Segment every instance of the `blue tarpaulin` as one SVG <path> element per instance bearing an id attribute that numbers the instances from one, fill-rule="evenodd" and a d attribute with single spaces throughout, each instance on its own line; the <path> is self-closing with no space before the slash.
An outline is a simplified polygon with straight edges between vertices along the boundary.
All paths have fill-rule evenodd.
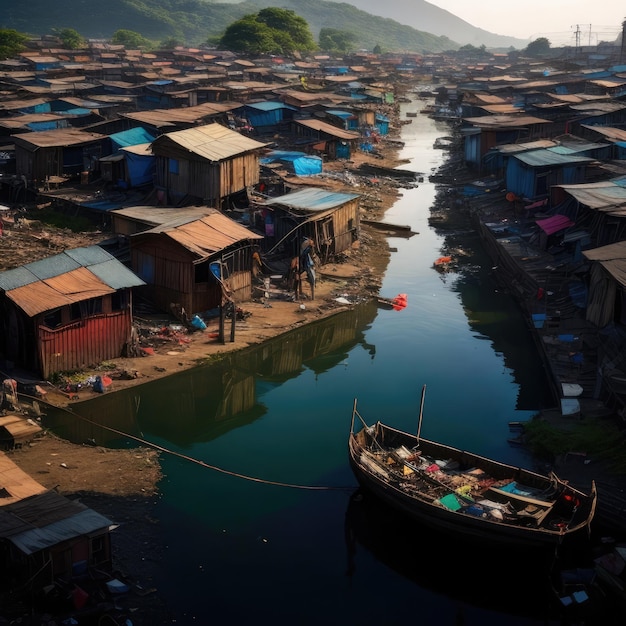
<path id="1" fill-rule="evenodd" d="M 113 151 L 114 152 L 124 147 L 154 142 L 155 137 L 143 128 L 138 127 L 113 134 L 109 136 L 111 140 Z"/>
<path id="2" fill-rule="evenodd" d="M 153 182 L 156 164 L 155 157 L 151 155 L 146 155 L 138 154 L 128 151 L 124 151 L 125 155 L 130 187 L 136 187 Z"/>
<path id="3" fill-rule="evenodd" d="M 320 157 L 309 155 L 303 152 L 291 151 L 273 151 L 259 160 L 261 164 L 266 164 L 274 162 L 281 162 L 289 164 L 293 169 L 295 174 L 299 176 L 308 176 L 318 174 L 323 171 L 323 162 Z"/>

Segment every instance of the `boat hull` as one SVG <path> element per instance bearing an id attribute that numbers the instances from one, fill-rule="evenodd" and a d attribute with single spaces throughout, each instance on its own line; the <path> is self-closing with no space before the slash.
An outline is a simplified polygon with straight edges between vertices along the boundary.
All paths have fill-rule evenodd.
<path id="1" fill-rule="evenodd" d="M 545 476 L 522 468 L 518 468 L 434 442 L 428 441 L 378 423 L 372 427 L 365 427 L 358 433 L 351 432 L 349 443 L 349 459 L 352 470 L 362 490 L 369 493 L 423 525 L 479 541 L 520 547 L 537 548 L 553 547 L 566 543 L 575 543 L 580 540 L 587 541 L 596 505 L 595 485 L 592 494 L 585 494 L 568 486 L 553 475 Z M 407 463 L 397 472 L 392 461 L 393 450 L 417 450 L 422 459 L 443 459 L 461 467 L 483 469 L 497 485 L 509 479 L 528 486 L 535 493 L 548 493 L 552 487 L 555 492 L 554 499 L 504 494 L 504 499 L 521 500 L 523 505 L 531 504 L 539 510 L 538 516 L 513 522 L 503 521 L 486 514 L 481 515 L 467 514 L 467 509 L 452 510 L 442 505 L 441 493 L 455 493 L 434 483 L 431 489 L 430 478 L 422 478 L 412 462 Z M 502 495 L 502 490 L 495 488 L 484 492 Z M 572 511 L 568 506 L 573 500 L 578 504 Z"/>

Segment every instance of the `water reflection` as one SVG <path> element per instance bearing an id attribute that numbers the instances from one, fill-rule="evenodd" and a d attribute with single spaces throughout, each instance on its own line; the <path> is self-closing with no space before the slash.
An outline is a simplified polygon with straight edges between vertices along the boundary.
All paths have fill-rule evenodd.
<path id="1" fill-rule="evenodd" d="M 350 350 L 359 344 L 374 357 L 375 347 L 365 341 L 365 333 L 377 315 L 378 309 L 376 303 L 368 302 L 331 317 L 290 332 L 260 345 L 225 355 L 219 361 L 204 365 L 126 390 L 110 393 L 76 405 L 71 412 L 50 408 L 45 418 L 45 425 L 64 437 L 78 443 L 89 441 L 108 447 L 120 447 L 137 443 L 119 433 L 126 433 L 138 438 L 144 438 L 144 429 L 150 431 L 151 437 L 170 442 L 181 448 L 218 438 L 230 430 L 250 424 L 264 415 L 268 411 L 262 400 L 264 394 L 301 374 L 305 366 L 319 376 L 345 361 Z"/>
<path id="2" fill-rule="evenodd" d="M 357 490 L 351 497 L 346 511 L 345 528 L 348 575 L 354 575 L 358 572 L 360 552 L 365 550 L 394 571 L 422 588 L 447 597 L 447 602 L 457 603 L 457 624 L 464 623 L 465 605 L 500 613 L 501 623 L 507 623 L 505 616 L 531 617 L 535 619 L 553 619 L 558 612 L 551 583 L 551 573 L 554 563 L 554 554 L 543 552 L 502 551 L 482 545 L 477 546 L 447 533 L 439 533 L 423 527 L 392 509 L 382 505 L 375 497 Z"/>

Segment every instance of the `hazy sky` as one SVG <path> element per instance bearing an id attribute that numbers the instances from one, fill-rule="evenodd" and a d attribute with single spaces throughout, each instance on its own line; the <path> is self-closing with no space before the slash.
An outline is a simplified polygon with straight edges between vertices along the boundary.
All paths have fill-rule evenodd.
<path id="1" fill-rule="evenodd" d="M 539 37 L 547 37 L 554 46 L 577 43 L 575 34 L 578 25 L 580 33 L 579 40 L 580 45 L 594 45 L 599 41 L 614 40 L 621 30 L 621 25 L 626 16 L 626 2 L 622 0 L 480 0 L 473 2 L 466 0 L 426 0 L 430 3 L 448 11 L 467 22 L 495 34 L 508 35 L 525 39 L 535 39 Z"/>

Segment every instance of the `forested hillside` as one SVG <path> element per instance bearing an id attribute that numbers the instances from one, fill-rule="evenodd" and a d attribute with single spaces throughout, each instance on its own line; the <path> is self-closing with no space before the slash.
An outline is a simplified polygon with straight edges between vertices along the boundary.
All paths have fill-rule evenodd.
<path id="1" fill-rule="evenodd" d="M 217 3 L 201 0 L 111 0 L 96 3 L 85 0 L 28 0 L 28 2 L 13 3 L 0 15 L 0 26 L 33 35 L 46 35 L 65 28 L 73 28 L 85 37 L 108 39 L 119 29 L 132 30 L 156 42 L 169 38 L 175 38 L 188 45 L 197 45 L 205 42 L 209 36 L 219 36 L 227 26 L 244 15 L 257 12 L 261 7 L 278 6 L 292 10 L 308 22 L 313 35 L 317 38 L 320 29 L 325 27 L 350 31 L 355 34 L 355 47 L 371 49 L 377 44 L 384 50 L 391 51 L 438 52 L 459 47 L 456 43 L 447 38 L 419 31 L 389 19 L 374 16 L 345 3 L 303 0 L 253 0 L 241 3 Z"/>

